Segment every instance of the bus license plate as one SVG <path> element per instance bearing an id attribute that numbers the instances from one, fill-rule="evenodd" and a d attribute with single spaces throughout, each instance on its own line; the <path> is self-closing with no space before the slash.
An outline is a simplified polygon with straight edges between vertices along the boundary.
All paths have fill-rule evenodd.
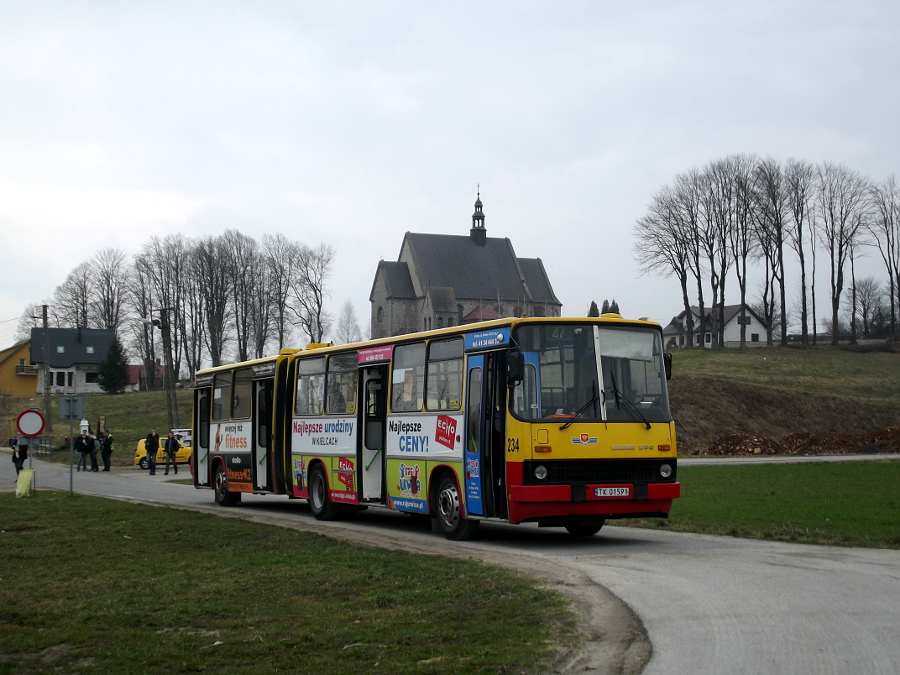
<path id="1" fill-rule="evenodd" d="M 596 487 L 594 490 L 594 497 L 630 497 L 630 487 Z"/>

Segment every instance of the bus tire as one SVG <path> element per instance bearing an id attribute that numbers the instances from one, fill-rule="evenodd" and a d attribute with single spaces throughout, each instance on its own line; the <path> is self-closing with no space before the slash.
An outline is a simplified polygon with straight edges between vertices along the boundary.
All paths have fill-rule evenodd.
<path id="1" fill-rule="evenodd" d="M 328 495 L 328 487 L 324 471 L 320 465 L 316 465 L 311 472 L 309 482 L 309 495 L 308 502 L 312 512 L 317 520 L 333 520 L 337 519 L 340 513 L 340 506 L 331 501 Z"/>
<path id="2" fill-rule="evenodd" d="M 228 490 L 226 473 L 223 465 L 219 463 L 216 468 L 214 487 L 215 497 L 215 502 L 221 506 L 228 507 L 238 504 L 241 500 L 241 494 L 237 492 L 232 492 Z"/>
<path id="3" fill-rule="evenodd" d="M 565 525 L 565 529 L 573 536 L 580 537 L 584 537 L 591 536 L 599 532 L 605 523 L 605 520 L 601 520 L 597 521 L 589 521 L 569 524 Z"/>
<path id="4" fill-rule="evenodd" d="M 478 528 L 480 522 L 463 518 L 461 513 L 460 494 L 455 477 L 450 472 L 445 472 L 440 477 L 436 494 L 434 512 L 440 529 L 446 539 L 459 541 L 473 538 Z"/>

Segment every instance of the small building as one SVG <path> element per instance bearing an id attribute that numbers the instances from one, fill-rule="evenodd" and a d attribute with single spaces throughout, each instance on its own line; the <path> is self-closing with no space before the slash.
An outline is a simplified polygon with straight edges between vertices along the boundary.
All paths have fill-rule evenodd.
<path id="1" fill-rule="evenodd" d="M 510 316 L 560 316 L 562 306 L 556 296 L 540 258 L 521 258 L 517 256 L 509 238 L 487 238 L 479 190 L 469 236 L 406 232 L 397 262 L 379 261 L 370 295 L 371 313 L 371 338 L 379 338 Z"/>
<path id="2" fill-rule="evenodd" d="M 102 393 L 99 383 L 99 365 L 105 361 L 109 348 L 116 336 L 116 331 L 107 329 L 47 328 L 47 343 L 49 347 L 49 355 L 45 356 L 44 349 L 44 328 L 37 327 L 31 329 L 31 363 L 40 366 L 41 373 L 49 373 L 51 394 L 78 393 Z M 37 389 L 42 392 L 42 379 L 38 378 Z"/>
<path id="3" fill-rule="evenodd" d="M 724 347 L 740 347 L 741 325 L 746 325 L 745 337 L 747 346 L 766 346 L 766 328 L 763 320 L 748 305 L 744 305 L 744 311 L 742 315 L 740 304 L 724 306 Z M 705 315 L 701 326 L 698 306 L 690 306 L 694 325 L 693 346 L 709 348 L 715 346 L 717 338 L 712 334 L 712 312 L 719 308 L 705 308 Z M 666 348 L 684 348 L 688 346 L 687 313 L 683 311 L 670 321 L 663 331 Z"/>
<path id="4" fill-rule="evenodd" d="M 147 368 L 142 364 L 130 364 L 128 367 L 129 378 L 128 391 L 145 391 L 150 389 L 149 384 L 151 380 L 148 376 Z M 164 369 L 158 358 L 153 365 L 152 381 L 155 389 L 159 389 L 163 387 L 164 379 Z"/>
<path id="5" fill-rule="evenodd" d="M 34 396 L 37 390 L 38 371 L 31 362 L 30 347 L 30 340 L 23 340 L 0 352 L 0 394 L 18 397 L 29 397 Z"/>

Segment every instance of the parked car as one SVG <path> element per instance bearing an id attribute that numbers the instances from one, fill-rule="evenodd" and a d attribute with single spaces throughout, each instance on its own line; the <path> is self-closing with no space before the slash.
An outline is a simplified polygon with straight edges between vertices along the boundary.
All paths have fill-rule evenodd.
<path id="1" fill-rule="evenodd" d="M 176 453 L 176 464 L 182 464 L 190 463 L 192 454 L 191 441 L 191 429 L 174 429 L 175 437 L 182 445 Z M 135 453 L 134 464 L 145 470 L 149 469 L 149 463 L 146 456 L 146 451 L 145 447 L 146 439 L 143 438 L 138 441 Z M 165 446 L 168 436 L 160 436 L 160 447 L 157 453 L 157 465 L 165 465 Z"/>

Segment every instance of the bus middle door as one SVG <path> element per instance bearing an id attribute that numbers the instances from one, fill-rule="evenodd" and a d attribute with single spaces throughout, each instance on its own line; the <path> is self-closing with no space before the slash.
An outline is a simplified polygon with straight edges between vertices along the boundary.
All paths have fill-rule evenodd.
<path id="1" fill-rule="evenodd" d="M 274 380 L 270 379 L 254 381 L 254 406 L 253 419 L 254 431 L 255 487 L 261 490 L 272 490 L 270 465 L 271 464 L 272 434 L 271 404 Z"/>
<path id="2" fill-rule="evenodd" d="M 361 383 L 357 422 L 360 431 L 357 461 L 361 485 L 357 486 L 360 502 L 386 502 L 385 481 L 385 438 L 387 393 L 385 384 L 387 381 L 388 367 L 384 365 L 360 368 Z"/>

